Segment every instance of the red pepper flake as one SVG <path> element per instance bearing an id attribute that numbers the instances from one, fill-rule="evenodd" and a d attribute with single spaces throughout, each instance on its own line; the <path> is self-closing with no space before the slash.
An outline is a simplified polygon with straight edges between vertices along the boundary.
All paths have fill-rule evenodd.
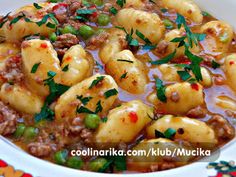
<path id="1" fill-rule="evenodd" d="M 229 61 L 231 62 L 228 64 L 232 65 L 236 63 L 234 61 Z"/>
<path id="2" fill-rule="evenodd" d="M 21 61 L 21 57 L 19 56 L 13 56 L 12 59 L 14 62 L 19 63 Z"/>
<path id="3" fill-rule="evenodd" d="M 69 56 L 65 58 L 65 61 L 71 61 L 73 59 L 71 58 L 73 57 Z"/>
<path id="4" fill-rule="evenodd" d="M 31 174 L 25 173 L 20 177 L 33 177 Z"/>
<path id="5" fill-rule="evenodd" d="M 39 46 L 42 48 L 46 49 L 48 47 L 46 43 L 43 43 Z"/>
<path id="6" fill-rule="evenodd" d="M 138 121 L 138 117 L 136 112 L 130 112 L 129 115 L 130 121 L 134 123 L 136 123 Z"/>
<path id="7" fill-rule="evenodd" d="M 53 6 L 52 10 L 55 11 L 62 10 L 63 11 L 67 8 L 68 4 L 64 3 L 60 3 L 58 4 L 54 6 Z"/>
<path id="8" fill-rule="evenodd" d="M 192 83 L 191 85 L 192 89 L 197 90 L 195 91 L 199 91 L 199 85 L 196 83 Z"/>
<path id="9" fill-rule="evenodd" d="M 0 160 L 0 167 L 7 167 L 9 165 L 7 163 L 2 160 Z"/>

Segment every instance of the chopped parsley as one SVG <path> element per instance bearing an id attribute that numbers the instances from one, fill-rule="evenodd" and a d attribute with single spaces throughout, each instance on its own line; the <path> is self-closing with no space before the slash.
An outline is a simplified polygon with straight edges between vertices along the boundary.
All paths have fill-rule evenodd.
<path id="1" fill-rule="evenodd" d="M 114 88 L 115 89 L 111 89 L 105 92 L 104 95 L 106 99 L 110 97 L 118 94 L 118 91 Z"/>
<path id="2" fill-rule="evenodd" d="M 175 137 L 176 131 L 176 130 L 172 128 L 169 128 L 163 133 L 157 130 L 155 130 L 155 137 L 158 138 L 162 138 L 173 139 L 174 135 Z"/>
<path id="3" fill-rule="evenodd" d="M 152 44 L 152 42 L 146 37 L 145 36 L 145 35 L 138 30 L 136 30 L 136 34 L 139 38 L 145 42 L 145 45 L 143 47 L 144 50 L 151 50 L 157 47 L 155 46 L 157 45 Z"/>
<path id="4" fill-rule="evenodd" d="M 107 117 L 104 117 L 100 120 L 104 123 L 106 123 L 108 119 Z"/>
<path id="5" fill-rule="evenodd" d="M 191 76 L 188 71 L 184 70 L 186 71 L 177 71 L 178 74 L 183 81 L 186 81 L 191 78 Z"/>
<path id="6" fill-rule="evenodd" d="M 102 112 L 103 108 L 101 104 L 101 100 L 99 100 L 96 105 L 97 106 L 95 112 L 96 114 L 100 112 Z"/>
<path id="7" fill-rule="evenodd" d="M 85 113 L 90 114 L 94 114 L 94 112 L 83 106 L 80 106 L 79 108 L 78 106 L 76 112 L 79 113 Z"/>
<path id="8" fill-rule="evenodd" d="M 165 94 L 166 87 L 163 85 L 163 81 L 157 78 L 155 78 L 156 93 L 158 99 L 163 102 L 167 102 L 167 98 Z"/>
<path id="9" fill-rule="evenodd" d="M 83 105 L 87 105 L 88 103 L 92 98 L 93 97 L 83 97 L 83 95 L 79 95 L 78 97 L 77 95 L 77 99 L 79 99 Z"/>
<path id="10" fill-rule="evenodd" d="M 106 76 L 99 76 L 94 80 L 93 81 L 89 87 L 89 89 L 91 89 L 102 81 L 105 77 Z"/>
<path id="11" fill-rule="evenodd" d="M 133 34 L 134 32 L 133 27 L 131 30 L 130 35 L 124 27 L 115 26 L 117 27 L 115 28 L 117 28 L 124 31 L 126 34 L 126 40 L 129 46 L 138 47 L 139 45 L 139 44 L 138 40 L 133 38 Z"/>
<path id="12" fill-rule="evenodd" d="M 69 64 L 68 64 L 64 67 L 63 67 L 62 71 L 65 72 L 67 72 L 69 69 Z"/>
<path id="13" fill-rule="evenodd" d="M 212 59 L 211 65 L 213 69 L 216 69 L 220 67 L 221 65 L 213 60 Z"/>
<path id="14" fill-rule="evenodd" d="M 167 63 L 171 61 L 174 57 L 176 53 L 176 49 L 174 52 L 163 58 L 159 60 L 153 61 L 151 61 L 151 64 L 154 65 L 159 65 Z"/>
<path id="15" fill-rule="evenodd" d="M 46 24 L 47 27 L 51 28 L 55 28 L 57 24 L 58 25 L 59 24 L 58 20 L 55 18 L 54 14 L 50 13 L 46 15 L 41 19 L 42 20 L 35 23 L 39 26 L 43 26 L 41 25 Z M 48 19 L 49 19 L 53 20 L 54 24 L 53 24 L 50 22 L 47 23 Z"/>
<path id="16" fill-rule="evenodd" d="M 25 14 L 23 13 L 20 15 L 19 15 L 13 19 L 11 20 L 9 25 L 11 26 L 11 25 L 16 23 L 21 19 L 25 17 Z"/>
<path id="17" fill-rule="evenodd" d="M 36 73 L 36 72 L 38 68 L 41 63 L 40 62 L 35 64 L 34 64 L 31 70 L 31 73 Z"/>
<path id="18" fill-rule="evenodd" d="M 124 59 L 117 59 L 117 61 L 124 62 L 133 63 L 133 61 Z"/>
<path id="19" fill-rule="evenodd" d="M 111 7 L 109 10 L 111 14 L 115 15 L 119 12 L 118 11 L 115 7 Z"/>
<path id="20" fill-rule="evenodd" d="M 9 13 L 5 15 L 5 16 L 0 19 L 0 28 L 2 28 L 4 24 L 8 21 L 8 17 L 11 12 L 9 12 Z"/>
<path id="21" fill-rule="evenodd" d="M 75 19 L 83 21 L 89 21 L 88 16 L 88 15 L 92 15 L 95 11 L 96 13 L 96 9 L 79 9 L 76 11 L 78 15 L 75 17 Z"/>
<path id="22" fill-rule="evenodd" d="M 42 9 L 42 6 L 38 5 L 40 4 L 34 3 L 33 4 L 36 9 Z"/>
<path id="23" fill-rule="evenodd" d="M 116 3 L 118 5 L 122 8 L 123 8 L 124 4 L 125 6 L 126 0 L 117 0 Z"/>
<path id="24" fill-rule="evenodd" d="M 61 84 L 55 83 L 54 78 L 56 75 L 56 73 L 52 71 L 49 71 L 48 73 L 48 77 L 45 81 L 44 79 L 44 85 L 47 85 L 49 88 L 50 94 L 46 97 L 45 102 L 42 108 L 41 109 L 40 113 L 35 114 L 34 118 L 36 123 L 42 120 L 53 120 L 54 116 L 54 112 L 49 108 L 49 105 L 57 98 L 64 93 L 69 89 L 69 87 Z"/>
<path id="25" fill-rule="evenodd" d="M 102 112 L 103 108 L 101 104 L 101 100 L 99 100 L 96 105 L 96 107 L 95 112 L 90 110 L 90 109 L 87 108 L 83 106 L 78 106 L 76 110 L 76 111 L 79 115 L 81 113 L 92 114 L 96 114 L 100 112 Z M 88 100 L 89 99 L 90 101 L 90 98 L 87 98 L 85 97 L 83 101 L 87 102 Z"/>
<path id="26" fill-rule="evenodd" d="M 124 72 L 126 73 L 122 74 L 120 78 L 121 80 L 126 78 L 128 73 L 129 72 Z"/>

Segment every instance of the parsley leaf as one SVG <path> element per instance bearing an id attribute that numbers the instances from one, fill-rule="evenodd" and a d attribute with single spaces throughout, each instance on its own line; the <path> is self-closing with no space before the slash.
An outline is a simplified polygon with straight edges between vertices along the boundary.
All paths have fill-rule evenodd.
<path id="1" fill-rule="evenodd" d="M 166 87 L 163 85 L 163 81 L 157 78 L 155 80 L 155 84 L 157 93 L 155 94 L 157 94 L 157 98 L 161 101 L 163 102 L 167 102 L 167 98 L 165 94 Z"/>
<path id="2" fill-rule="evenodd" d="M 120 78 L 121 80 L 126 78 L 128 73 L 129 72 L 124 72 L 126 73 L 122 74 Z"/>
<path id="3" fill-rule="evenodd" d="M 77 12 L 77 14 L 82 15 L 91 15 L 97 10 L 93 9 L 79 9 L 75 12 Z"/>
<path id="4" fill-rule="evenodd" d="M 90 86 L 89 89 L 91 89 L 95 86 L 105 78 L 105 76 L 99 76 L 94 80 L 93 81 Z"/>
<path id="5" fill-rule="evenodd" d="M 101 104 L 101 100 L 99 100 L 96 105 L 97 106 L 95 112 L 96 114 L 100 112 L 102 112 L 103 108 Z"/>
<path id="6" fill-rule="evenodd" d="M 105 92 L 104 95 L 106 99 L 110 97 L 118 94 L 118 91 L 114 88 L 115 89 L 111 89 Z"/>
<path id="7" fill-rule="evenodd" d="M 138 40 L 133 38 L 132 36 L 133 36 L 134 31 L 135 30 L 131 29 L 130 35 L 124 27 L 122 27 L 116 26 L 117 29 L 123 30 L 126 34 L 126 40 L 129 46 L 134 46 L 135 47 L 139 46 L 139 44 Z"/>
<path id="8" fill-rule="evenodd" d="M 176 53 L 176 49 L 174 52 L 163 58 L 159 60 L 153 61 L 151 61 L 151 64 L 154 65 L 159 65 L 167 63 L 171 61 L 174 57 Z"/>
<path id="9" fill-rule="evenodd" d="M 4 16 L 0 19 L 0 28 L 2 28 L 4 24 L 8 21 L 8 16 L 9 16 L 11 12 L 10 12 Z"/>
<path id="10" fill-rule="evenodd" d="M 177 71 L 178 74 L 183 81 L 185 81 L 191 78 L 191 75 L 187 72 L 189 71 Z"/>
<path id="11" fill-rule="evenodd" d="M 133 63 L 133 61 L 124 59 L 117 59 L 117 61 L 124 62 Z"/>
<path id="12" fill-rule="evenodd" d="M 33 4 L 36 9 L 42 9 L 42 6 L 38 5 L 40 4 L 34 3 Z"/>
<path id="13" fill-rule="evenodd" d="M 68 64 L 64 67 L 63 67 L 62 71 L 65 72 L 67 72 L 69 69 L 69 64 Z"/>
<path id="14" fill-rule="evenodd" d="M 87 105 L 88 103 L 92 98 L 93 97 L 84 97 L 81 95 L 76 97 L 78 98 L 76 99 L 79 99 L 83 105 Z"/>
<path id="15" fill-rule="evenodd" d="M 201 72 L 200 64 L 203 60 L 202 58 L 195 55 L 190 52 L 188 48 L 185 48 L 185 54 L 191 61 L 191 62 L 190 66 L 193 73 L 194 74 L 197 81 L 203 80 Z"/>
<path id="16" fill-rule="evenodd" d="M 145 37 L 145 35 L 138 30 L 136 30 L 136 35 L 141 39 L 147 44 L 149 45 L 152 44 L 150 40 L 149 39 Z"/>
<path id="17" fill-rule="evenodd" d="M 18 16 L 11 20 L 9 25 L 11 26 L 11 25 L 16 23 L 21 19 L 25 17 L 25 14 L 23 12 L 22 14 Z"/>
<path id="18" fill-rule="evenodd" d="M 126 0 L 117 0 L 116 2 L 117 6 L 118 4 L 122 9 L 123 7 L 126 2 Z"/>
<path id="19" fill-rule="evenodd" d="M 79 113 L 85 113 L 90 114 L 94 114 L 94 112 L 83 106 L 80 106 L 79 108 L 78 106 L 76 112 Z"/>
<path id="20" fill-rule="evenodd" d="M 36 72 L 38 68 L 41 63 L 41 62 L 34 64 L 31 70 L 31 73 L 36 73 Z"/>
<path id="21" fill-rule="evenodd" d="M 212 60 L 211 64 L 213 69 L 216 69 L 220 67 L 221 65 L 213 60 Z"/>
<path id="22" fill-rule="evenodd" d="M 111 14 L 115 15 L 119 12 L 118 11 L 115 7 L 111 7 L 109 11 L 110 11 Z"/>
<path id="23" fill-rule="evenodd" d="M 171 139 L 175 136 L 176 132 L 176 130 L 172 128 L 169 128 L 163 133 L 157 130 L 155 130 L 155 137 L 158 138 L 164 138 Z"/>

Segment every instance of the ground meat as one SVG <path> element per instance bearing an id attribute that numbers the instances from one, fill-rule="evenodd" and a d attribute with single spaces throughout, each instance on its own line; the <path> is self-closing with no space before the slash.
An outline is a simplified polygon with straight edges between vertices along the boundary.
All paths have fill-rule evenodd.
<path id="1" fill-rule="evenodd" d="M 161 41 L 157 46 L 155 50 L 157 53 L 161 54 L 165 54 L 167 50 L 169 43 L 165 41 Z"/>
<path id="2" fill-rule="evenodd" d="M 69 13 L 70 15 L 74 15 L 76 12 L 76 10 L 82 7 L 82 4 L 80 0 L 65 0 L 64 2 L 68 4 L 69 6 L 68 10 L 69 8 Z"/>
<path id="3" fill-rule="evenodd" d="M 77 117 L 73 119 L 72 123 L 73 124 L 69 126 L 69 129 L 70 133 L 75 134 L 77 134 L 81 132 L 84 127 L 82 119 L 79 117 Z"/>
<path id="4" fill-rule="evenodd" d="M 71 34 L 65 34 L 61 35 L 57 37 L 57 41 L 53 43 L 53 45 L 56 50 L 57 51 L 59 56 L 65 55 L 64 54 L 67 50 L 69 48 L 72 46 L 73 46 L 79 43 L 79 40 L 75 35 Z"/>
<path id="5" fill-rule="evenodd" d="M 216 115 L 214 116 L 206 122 L 214 129 L 214 130 L 218 138 L 225 140 L 228 139 L 232 139 L 234 137 L 235 133 L 234 127 L 225 119 L 221 116 L 220 115 Z"/>
<path id="6" fill-rule="evenodd" d="M 91 50 L 94 50 L 102 46 L 102 44 L 104 44 L 108 38 L 109 36 L 109 34 L 105 32 L 103 32 L 93 37 L 89 40 L 87 44 L 87 48 Z"/>
<path id="7" fill-rule="evenodd" d="M 171 169 L 176 167 L 175 163 L 171 162 L 164 162 L 160 164 L 151 165 L 150 167 L 150 171 L 153 172 L 158 171 Z"/>
<path id="8" fill-rule="evenodd" d="M 52 150 L 52 147 L 51 149 L 50 145 L 44 143 L 40 143 L 36 142 L 38 143 L 31 143 L 28 145 L 28 149 L 29 153 L 35 156 L 40 157 L 44 157 L 50 155 L 50 154 Z"/>
<path id="9" fill-rule="evenodd" d="M 226 110 L 225 112 L 228 117 L 236 118 L 236 113 L 230 110 Z"/>
<path id="10" fill-rule="evenodd" d="M 7 106 L 2 102 L 0 100 L 0 135 L 7 135 L 11 134 L 15 132 L 16 128 L 17 119 L 19 118 L 19 115 L 13 110 Z"/>
<path id="11" fill-rule="evenodd" d="M 188 111 L 187 116 L 193 118 L 202 118 L 206 116 L 207 112 L 207 110 L 206 109 L 201 107 L 202 106 L 198 106 L 198 107 L 192 109 Z"/>
<path id="12" fill-rule="evenodd" d="M 0 71 L 0 77 L 7 82 L 12 83 L 18 82 L 18 83 L 22 81 L 24 76 L 22 72 L 22 60 L 20 56 L 15 56 L 11 57 L 5 61 L 5 66 L 4 70 Z"/>
<path id="13" fill-rule="evenodd" d="M 218 76 L 214 76 L 214 83 L 217 85 L 224 85 L 225 83 L 225 79 L 220 75 L 216 75 Z"/>
<path id="14" fill-rule="evenodd" d="M 80 138 L 81 136 L 81 140 L 82 138 L 85 144 L 90 144 L 92 141 L 93 136 L 93 132 L 90 130 L 86 128 L 85 128 L 81 131 Z"/>
<path id="15" fill-rule="evenodd" d="M 67 22 L 62 26 L 66 26 L 69 25 L 73 27 L 77 30 L 79 30 L 82 25 L 83 27 L 84 23 L 81 23 L 72 19 L 68 19 Z"/>

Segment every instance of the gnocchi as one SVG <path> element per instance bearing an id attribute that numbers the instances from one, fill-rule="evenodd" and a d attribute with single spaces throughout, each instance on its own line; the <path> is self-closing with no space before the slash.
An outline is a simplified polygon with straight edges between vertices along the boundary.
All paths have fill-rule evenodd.
<path id="1" fill-rule="evenodd" d="M 147 134 L 149 138 L 155 138 L 155 130 L 162 132 L 166 131 L 168 128 L 172 128 L 176 130 L 182 129 L 180 130 L 182 131 L 177 131 L 174 138 L 176 139 L 180 139 L 188 141 L 193 143 L 200 144 L 208 146 L 208 145 L 214 147 L 215 144 L 217 144 L 217 139 L 215 135 L 214 130 L 210 128 L 207 124 L 201 121 L 185 117 L 175 117 L 171 115 L 166 115 L 156 121 L 145 130 L 147 130 Z"/>
<path id="2" fill-rule="evenodd" d="M 57 58 L 57 54 L 52 45 L 49 41 L 37 39 L 32 39 L 34 40 L 24 41 L 22 45 L 22 51 L 23 70 L 27 79 L 27 84 L 30 89 L 34 92 L 42 96 L 46 96 L 49 94 L 49 90 L 47 86 L 45 86 L 43 81 L 48 78 L 48 72 L 51 71 L 56 72 L 55 81 L 60 84 L 61 76 L 60 60 Z M 31 72 L 32 68 L 35 64 L 39 64 L 37 71 L 34 73 Z M 33 53 L 34 55 L 31 54 Z"/>
<path id="3" fill-rule="evenodd" d="M 227 77 L 228 84 L 230 85 L 233 90 L 236 90 L 236 54 L 232 54 L 232 55 L 227 56 L 224 63 L 224 67 L 225 73 Z"/>
<path id="4" fill-rule="evenodd" d="M 65 69 L 64 70 L 66 71 L 62 72 L 61 78 L 61 82 L 62 84 L 71 86 L 78 83 L 84 79 L 92 74 L 92 69 L 93 63 L 86 52 L 82 47 L 81 45 L 74 45 L 76 46 L 72 46 L 65 54 L 62 61 L 62 66 L 60 67 Z M 66 68 L 67 66 L 68 68 L 68 69 Z"/>
<path id="5" fill-rule="evenodd" d="M 100 125 L 97 132 L 96 133 L 95 137 L 95 141 L 99 143 L 110 143 L 129 142 L 135 138 L 139 132 L 143 129 L 145 125 L 151 121 L 150 117 L 148 116 L 153 116 L 153 114 L 151 108 L 144 104 L 139 100 L 134 100 L 132 101 L 121 105 L 121 106 L 114 109 L 110 111 L 107 118 L 107 122 Z"/>
<path id="6" fill-rule="evenodd" d="M 139 60 L 135 58 L 131 51 L 127 50 L 124 50 L 114 55 L 114 57 L 108 61 L 106 65 L 106 69 L 107 73 L 111 75 L 115 80 L 120 87 L 125 90 L 129 92 L 134 94 L 138 94 L 143 93 L 147 84 L 147 76 L 144 74 L 146 69 L 143 63 L 139 61 Z"/>
<path id="7" fill-rule="evenodd" d="M 74 118 L 78 115 L 76 110 L 79 105 L 82 106 L 86 106 L 86 108 L 94 112 L 95 112 L 98 103 L 100 103 L 102 108 L 101 113 L 102 114 L 106 113 L 110 108 L 113 104 L 117 97 L 117 95 L 112 96 L 108 98 L 105 97 L 104 94 L 107 91 L 113 89 L 118 89 L 118 87 L 116 83 L 111 76 L 107 75 L 103 75 L 97 74 L 93 76 L 92 76 L 73 86 L 59 98 L 56 104 L 55 109 L 55 115 L 57 120 L 59 121 L 63 121 L 69 119 Z M 81 96 L 84 97 L 92 99 L 85 105 L 83 105 L 79 99 L 78 100 L 77 96 Z M 93 86 L 93 84 L 96 80 L 100 80 L 100 82 L 98 86 Z"/>
<path id="8" fill-rule="evenodd" d="M 166 88 L 166 92 L 167 102 L 165 103 L 161 102 L 154 93 L 149 96 L 148 100 L 156 106 L 158 110 L 172 114 L 179 115 L 185 114 L 186 113 L 191 109 L 203 104 L 204 102 L 203 88 L 200 84 L 196 84 L 196 88 L 192 87 L 190 83 L 186 82 L 182 83 L 178 83 L 171 85 Z M 176 94 L 178 99 L 173 99 L 173 93 L 176 97 Z M 194 98 L 194 100 L 191 99 Z"/>
<path id="9" fill-rule="evenodd" d="M 139 30 L 142 33 L 153 43 L 157 43 L 160 41 L 164 34 L 165 30 L 165 28 L 162 21 L 160 19 L 158 15 L 154 13 L 151 13 L 139 10 L 136 10 L 132 8 L 127 8 L 120 10 L 116 16 L 117 21 L 120 26 L 124 27 L 130 32 L 132 28 L 135 32 L 135 30 Z"/>
<path id="10" fill-rule="evenodd" d="M 232 27 L 228 24 L 222 21 L 210 21 L 202 26 L 201 28 L 201 32 L 207 35 L 205 39 L 206 40 L 201 41 L 203 47 L 206 53 L 216 56 L 216 59 L 221 59 L 221 57 L 225 54 L 229 47 L 232 41 L 233 37 L 233 31 Z"/>
<path id="11" fill-rule="evenodd" d="M 8 104 L 12 107 L 18 111 L 29 114 L 32 114 L 39 113 L 41 108 L 43 105 L 43 100 L 38 96 L 32 93 L 25 88 L 18 85 L 14 85 L 12 86 L 6 83 L 2 85 L 0 92 L 0 98 L 4 103 Z"/>
<path id="12" fill-rule="evenodd" d="M 177 12 L 186 17 L 190 20 L 198 24 L 201 24 L 203 20 L 203 16 L 199 7 L 195 4 L 193 0 L 162 0 L 162 4 L 163 3 L 165 7 L 172 9 L 175 9 Z"/>

